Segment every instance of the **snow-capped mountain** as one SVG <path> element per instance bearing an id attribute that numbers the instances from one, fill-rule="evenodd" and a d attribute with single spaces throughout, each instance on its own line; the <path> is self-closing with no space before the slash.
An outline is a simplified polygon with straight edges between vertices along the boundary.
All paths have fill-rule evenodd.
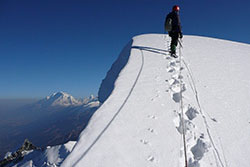
<path id="1" fill-rule="evenodd" d="M 81 101 L 76 99 L 72 96 L 66 93 L 61 91 L 62 92 L 53 93 L 52 95 L 48 96 L 45 98 L 39 101 L 38 103 L 42 105 L 43 106 L 65 106 L 63 107 L 70 106 L 78 106 L 84 104 Z"/>
<path id="2" fill-rule="evenodd" d="M 169 56 L 168 52 L 171 38 L 163 34 L 148 34 L 135 37 L 125 48 L 111 68 L 102 83 L 98 93 L 102 106 L 95 112 L 88 125 L 81 134 L 73 150 L 63 162 L 62 167 L 141 167 L 150 166 L 165 167 L 184 166 L 186 158 L 188 167 L 248 167 L 250 163 L 248 156 L 250 152 L 250 111 L 250 105 L 248 101 L 250 97 L 250 75 L 248 75 L 250 58 L 250 45 L 241 43 L 211 38 L 195 36 L 183 36 L 183 48 L 178 49 L 178 54 L 181 58 L 175 59 Z"/>

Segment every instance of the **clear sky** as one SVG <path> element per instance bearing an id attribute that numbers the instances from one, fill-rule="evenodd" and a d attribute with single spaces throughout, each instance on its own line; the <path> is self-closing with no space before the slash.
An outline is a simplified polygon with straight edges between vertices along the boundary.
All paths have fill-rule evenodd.
<path id="1" fill-rule="evenodd" d="M 37 98 L 46 96 L 58 91 L 65 91 L 77 97 L 83 97 L 92 94 L 96 95 L 100 84 L 106 73 L 119 54 L 122 49 L 129 41 L 133 36 L 146 33 L 163 33 L 163 25 L 166 14 L 170 11 L 173 5 L 178 4 L 181 9 L 180 13 L 184 35 L 191 34 L 213 37 L 243 42 L 250 44 L 250 0 L 244 0 L 175 0 L 73 0 L 0 0 L 0 98 Z"/>

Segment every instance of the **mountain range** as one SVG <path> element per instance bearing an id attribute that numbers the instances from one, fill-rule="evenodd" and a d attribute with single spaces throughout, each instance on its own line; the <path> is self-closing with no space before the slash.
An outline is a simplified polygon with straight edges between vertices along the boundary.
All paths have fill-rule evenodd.
<path id="1" fill-rule="evenodd" d="M 52 146 L 60 144 L 65 143 L 71 140 L 73 141 L 77 140 L 80 132 L 84 129 L 92 115 L 99 106 L 99 102 L 97 98 L 93 96 L 87 98 L 81 99 L 77 99 L 70 95 L 64 92 L 57 92 L 38 101 L 28 105 L 26 105 L 13 111 L 13 115 L 8 117 L 1 123 L 0 136 L 1 159 L 7 151 L 13 151 L 21 145 L 27 137 L 35 145 L 43 148 L 49 145 Z"/>

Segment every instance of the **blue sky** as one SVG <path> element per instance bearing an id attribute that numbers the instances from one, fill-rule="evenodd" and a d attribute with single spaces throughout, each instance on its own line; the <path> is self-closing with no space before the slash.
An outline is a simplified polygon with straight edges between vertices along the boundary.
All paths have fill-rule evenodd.
<path id="1" fill-rule="evenodd" d="M 181 9 L 180 13 L 184 34 L 192 34 L 219 38 L 242 42 L 250 44 L 250 24 L 249 20 L 250 12 L 250 1 L 234 0 L 223 1 L 207 0 L 194 0 L 190 1 L 170 0 L 103 0 L 101 1 L 93 0 L 0 0 L 0 98 L 37 98 L 46 96 L 58 91 L 65 91 L 77 97 L 83 97 L 92 94 L 96 95 L 100 84 L 106 73 L 119 54 L 122 49 L 129 41 L 133 36 L 146 33 L 163 33 L 163 25 L 166 14 L 169 12 L 174 4 L 179 4 Z"/>

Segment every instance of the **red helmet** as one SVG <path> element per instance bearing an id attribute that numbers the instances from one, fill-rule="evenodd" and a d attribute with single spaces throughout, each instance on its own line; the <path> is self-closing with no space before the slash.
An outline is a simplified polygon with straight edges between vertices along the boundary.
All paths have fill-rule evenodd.
<path id="1" fill-rule="evenodd" d="M 175 11 L 179 11 L 180 9 L 180 7 L 176 5 L 174 6 L 173 6 L 172 10 Z"/>

